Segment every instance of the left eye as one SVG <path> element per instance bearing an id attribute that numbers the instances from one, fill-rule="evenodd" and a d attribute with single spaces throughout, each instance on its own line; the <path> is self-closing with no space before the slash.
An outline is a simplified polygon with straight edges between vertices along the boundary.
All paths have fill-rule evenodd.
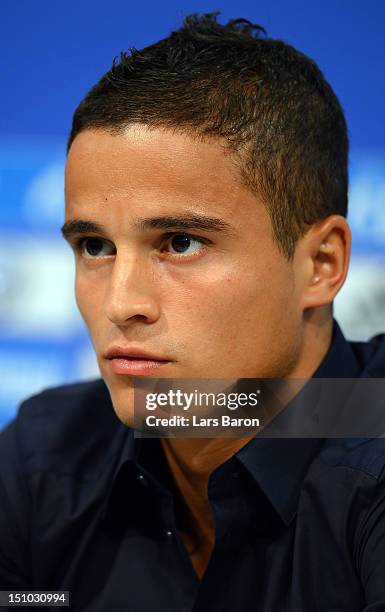
<path id="1" fill-rule="evenodd" d="M 184 233 L 177 233 L 170 237 L 168 241 L 169 248 L 171 253 L 184 254 L 184 253 L 191 254 L 198 251 L 202 246 L 202 241 L 188 234 Z"/>
<path id="2" fill-rule="evenodd" d="M 113 254 L 114 250 L 113 246 L 101 239 L 97 238 L 87 238 L 82 241 L 82 251 L 83 255 L 87 258 L 91 258 L 104 257 Z"/>

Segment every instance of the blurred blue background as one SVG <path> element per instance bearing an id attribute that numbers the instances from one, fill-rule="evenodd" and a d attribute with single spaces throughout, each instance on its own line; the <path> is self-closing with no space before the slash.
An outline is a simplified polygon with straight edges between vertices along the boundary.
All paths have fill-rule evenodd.
<path id="1" fill-rule="evenodd" d="M 354 237 L 351 270 L 348 280 L 336 302 L 336 316 L 347 336 L 353 339 L 365 339 L 385 328 L 385 2 L 381 0 L 322 0 L 267 0 L 209 1 L 193 2 L 170 0 L 166 3 L 87 0 L 2 0 L 0 10 L 0 316 L 0 428 L 12 417 L 21 399 L 48 386 L 91 377 L 97 374 L 96 362 L 83 324 L 76 310 L 73 294 L 72 255 L 60 236 L 59 229 L 63 221 L 63 171 L 66 138 L 70 128 L 72 112 L 87 91 L 109 67 L 113 58 L 130 45 L 140 48 L 166 35 L 179 26 L 184 16 L 192 12 L 221 11 L 221 21 L 242 16 L 264 26 L 270 35 L 285 40 L 315 59 L 327 77 L 344 107 L 349 127 L 351 144 L 350 191 L 350 219 Z"/>

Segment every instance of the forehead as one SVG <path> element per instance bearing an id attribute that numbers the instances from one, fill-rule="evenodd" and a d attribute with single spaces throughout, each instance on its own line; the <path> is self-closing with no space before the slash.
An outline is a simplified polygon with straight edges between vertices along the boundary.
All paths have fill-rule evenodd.
<path id="1" fill-rule="evenodd" d="M 203 142 L 181 133 L 134 124 L 118 135 L 113 135 L 103 130 L 86 130 L 77 135 L 69 151 L 66 169 L 66 217 L 110 216 L 113 207 L 116 223 L 143 215 L 188 213 L 193 212 L 214 215 L 232 225 L 235 231 L 247 227 L 250 232 L 270 234 L 270 224 L 265 207 L 242 182 L 233 154 L 223 143 L 213 139 Z"/>
<path id="2" fill-rule="evenodd" d="M 242 185 L 239 173 L 234 163 L 233 154 L 222 144 L 216 141 L 201 142 L 186 135 L 161 129 L 151 129 L 146 126 L 136 125 L 128 128 L 123 134 L 113 135 L 101 130 L 87 130 L 82 132 L 75 138 L 68 155 L 66 170 L 66 202 L 85 200 L 96 201 L 123 197 L 138 201 L 152 200 L 156 196 L 159 205 L 170 198 L 182 199 L 185 204 L 204 205 L 221 203 L 223 209 L 228 204 L 247 199 L 252 200 L 255 206 L 255 197 Z"/>

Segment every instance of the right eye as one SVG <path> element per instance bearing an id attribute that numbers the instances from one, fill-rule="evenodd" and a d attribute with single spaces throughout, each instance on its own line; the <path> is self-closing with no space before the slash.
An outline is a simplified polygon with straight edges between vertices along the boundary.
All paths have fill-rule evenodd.
<path id="1" fill-rule="evenodd" d="M 110 243 L 104 240 L 99 238 L 83 238 L 80 242 L 79 249 L 82 256 L 89 259 L 96 258 L 100 258 L 110 256 L 115 254 L 115 250 L 114 246 Z"/>

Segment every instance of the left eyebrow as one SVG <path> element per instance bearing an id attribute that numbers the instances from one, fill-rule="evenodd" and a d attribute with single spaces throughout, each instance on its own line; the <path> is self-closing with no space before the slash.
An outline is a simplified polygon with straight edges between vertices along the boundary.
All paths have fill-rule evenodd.
<path id="1" fill-rule="evenodd" d="M 145 231 L 151 229 L 191 229 L 214 232 L 221 232 L 232 235 L 234 231 L 231 225 L 219 218 L 202 215 L 192 214 L 193 215 L 169 216 L 159 216 L 139 219 L 135 221 L 135 228 L 140 231 Z M 91 221 L 78 219 L 74 219 L 65 223 L 61 229 L 64 238 L 68 240 L 72 234 L 86 234 L 90 233 L 107 234 L 106 228 L 101 224 Z"/>

